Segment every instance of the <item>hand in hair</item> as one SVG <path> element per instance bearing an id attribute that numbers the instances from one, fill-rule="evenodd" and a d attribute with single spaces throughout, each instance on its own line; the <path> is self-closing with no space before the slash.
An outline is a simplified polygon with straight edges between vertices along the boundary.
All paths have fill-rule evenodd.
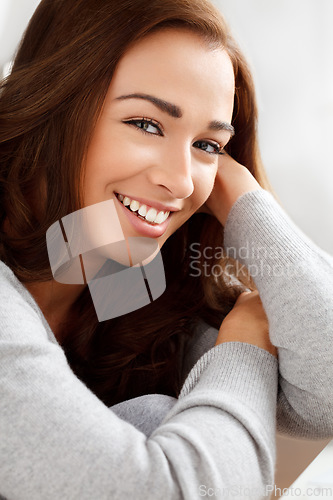
<path id="1" fill-rule="evenodd" d="M 216 341 L 216 345 L 225 342 L 243 342 L 255 345 L 269 352 L 277 358 L 277 348 L 270 342 L 269 333 L 269 328 L 268 321 L 258 291 L 251 292 L 244 292 L 239 295 L 232 310 L 226 316 L 221 325 L 218 336 Z"/>
<path id="2" fill-rule="evenodd" d="M 237 162 L 226 153 L 219 157 L 219 165 L 217 174 L 215 179 L 215 183 L 211 194 L 207 201 L 199 211 L 208 213 L 215 216 L 224 227 L 227 218 L 232 206 L 240 196 L 248 192 L 262 188 L 247 168 Z"/>

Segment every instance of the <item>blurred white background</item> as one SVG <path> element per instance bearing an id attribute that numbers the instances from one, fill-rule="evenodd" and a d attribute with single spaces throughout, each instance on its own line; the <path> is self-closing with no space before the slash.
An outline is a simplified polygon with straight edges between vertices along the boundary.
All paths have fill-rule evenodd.
<path id="1" fill-rule="evenodd" d="M 237 40 L 249 60 L 255 78 L 259 108 L 259 132 L 262 155 L 270 180 L 284 208 L 299 227 L 323 249 L 333 255 L 333 157 L 332 153 L 333 129 L 333 0 L 327 0 L 227 0 L 214 0 L 227 19 Z"/>
<path id="2" fill-rule="evenodd" d="M 260 141 L 264 162 L 271 182 L 284 208 L 299 227 L 324 250 L 333 254 L 333 157 L 332 153 L 333 121 L 333 0 L 325 0 L 214 0 L 231 25 L 232 30 L 248 58 L 254 74 L 257 89 L 260 117 L 259 125 Z M 27 23 L 39 1 L 35 0 L 0 0 L 0 67 L 12 59 L 15 49 Z"/>

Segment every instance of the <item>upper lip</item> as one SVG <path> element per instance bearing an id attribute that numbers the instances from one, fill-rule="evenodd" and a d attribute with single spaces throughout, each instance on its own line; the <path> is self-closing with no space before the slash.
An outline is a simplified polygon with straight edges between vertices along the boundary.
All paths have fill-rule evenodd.
<path id="1" fill-rule="evenodd" d="M 179 211 L 182 209 L 173 206 L 171 205 L 163 204 L 159 202 L 145 199 L 140 197 L 130 195 L 126 193 L 117 193 L 115 194 L 120 194 L 125 197 L 126 196 L 132 200 L 137 200 L 140 204 L 144 204 L 150 207 L 155 208 L 159 211 L 162 211 L 167 212 L 165 211 L 174 212 Z"/>

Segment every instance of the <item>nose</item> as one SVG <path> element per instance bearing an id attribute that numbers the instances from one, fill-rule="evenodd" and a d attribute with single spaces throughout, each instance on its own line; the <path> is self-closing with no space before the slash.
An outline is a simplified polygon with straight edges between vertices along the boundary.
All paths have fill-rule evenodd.
<path id="1" fill-rule="evenodd" d="M 174 147 L 172 152 L 170 149 L 164 150 L 164 151 L 156 162 L 149 170 L 149 179 L 153 184 L 161 186 L 167 189 L 171 193 L 174 198 L 181 199 L 186 199 L 194 192 L 193 175 L 193 168 L 190 148 L 183 147 L 182 149 Z"/>

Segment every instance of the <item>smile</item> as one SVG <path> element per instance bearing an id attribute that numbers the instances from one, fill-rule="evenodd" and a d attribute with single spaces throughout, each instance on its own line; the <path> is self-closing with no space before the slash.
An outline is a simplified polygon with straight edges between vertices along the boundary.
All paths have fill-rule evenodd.
<path id="1" fill-rule="evenodd" d="M 120 194 L 115 193 L 116 196 L 121 203 L 128 209 L 132 212 L 139 218 L 149 223 L 154 225 L 158 225 L 164 223 L 169 216 L 171 211 L 159 211 L 156 209 L 140 203 L 136 200 Z"/>

